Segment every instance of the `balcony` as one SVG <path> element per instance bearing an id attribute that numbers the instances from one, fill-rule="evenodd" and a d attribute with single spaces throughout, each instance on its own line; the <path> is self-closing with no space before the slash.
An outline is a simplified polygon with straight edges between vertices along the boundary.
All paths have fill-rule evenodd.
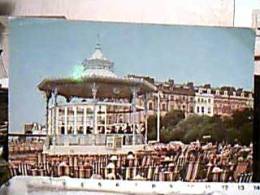
<path id="1" fill-rule="evenodd" d="M 49 145 L 65 146 L 74 145 L 79 145 L 92 146 L 94 145 L 99 146 L 103 146 L 107 145 L 107 141 L 112 137 L 120 137 L 121 139 L 122 145 L 132 145 L 133 143 L 133 134 L 93 134 L 81 135 L 77 134 L 79 135 L 57 135 L 50 137 L 48 141 L 47 141 Z M 144 136 L 141 134 L 136 134 L 135 137 L 135 144 L 138 145 L 144 144 Z"/>

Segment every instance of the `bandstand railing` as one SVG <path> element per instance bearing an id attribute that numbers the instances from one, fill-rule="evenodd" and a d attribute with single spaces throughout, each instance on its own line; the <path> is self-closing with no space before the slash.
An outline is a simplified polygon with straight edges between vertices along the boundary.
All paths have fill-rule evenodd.
<path id="1" fill-rule="evenodd" d="M 48 141 L 50 145 L 96 145 L 106 145 L 107 137 L 120 136 L 122 139 L 122 144 L 125 145 L 132 145 L 133 143 L 133 135 L 131 134 L 92 134 L 82 135 L 76 134 L 78 135 L 57 135 L 50 137 Z M 135 134 L 135 144 L 137 145 L 141 144 L 144 144 L 144 136 L 141 134 Z"/>

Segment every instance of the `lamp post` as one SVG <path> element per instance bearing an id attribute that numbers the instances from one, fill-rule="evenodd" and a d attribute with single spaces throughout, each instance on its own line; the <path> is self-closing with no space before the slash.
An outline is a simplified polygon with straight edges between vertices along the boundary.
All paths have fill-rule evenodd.
<path id="1" fill-rule="evenodd" d="M 148 135 L 148 125 L 147 121 L 148 119 L 147 115 L 148 107 L 147 105 L 148 101 L 147 102 L 149 95 L 150 94 L 145 93 L 144 96 L 144 113 L 145 127 L 145 144 L 147 144 L 148 140 L 147 141 L 148 137 L 147 139 Z"/>
<path id="2" fill-rule="evenodd" d="M 132 116 L 131 118 L 133 126 L 133 143 L 131 144 L 135 145 L 136 143 L 136 131 L 135 133 L 136 129 L 135 126 L 135 122 L 136 106 L 136 101 L 137 89 L 138 88 L 134 87 L 131 89 L 132 93 L 132 100 L 131 104 L 132 110 Z"/>
<path id="3" fill-rule="evenodd" d="M 160 142 L 160 91 L 158 91 L 157 94 L 157 142 Z"/>

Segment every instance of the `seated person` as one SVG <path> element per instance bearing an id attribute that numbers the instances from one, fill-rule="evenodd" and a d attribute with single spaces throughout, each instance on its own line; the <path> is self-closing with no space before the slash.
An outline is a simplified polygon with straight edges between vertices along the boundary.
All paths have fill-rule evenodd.
<path id="1" fill-rule="evenodd" d="M 131 128 L 127 123 L 126 132 L 127 133 L 131 133 Z"/>
<path id="2" fill-rule="evenodd" d="M 91 130 L 89 126 L 87 128 L 87 132 L 85 133 L 90 134 L 91 134 Z"/>
<path id="3" fill-rule="evenodd" d="M 118 134 L 123 134 L 124 133 L 122 127 L 120 125 L 118 132 Z"/>
<path id="4" fill-rule="evenodd" d="M 103 134 L 105 133 L 105 128 L 103 127 L 100 128 L 100 133 Z"/>
<path id="5" fill-rule="evenodd" d="M 115 126 L 112 126 L 111 133 L 111 134 L 115 134 L 116 132 Z"/>

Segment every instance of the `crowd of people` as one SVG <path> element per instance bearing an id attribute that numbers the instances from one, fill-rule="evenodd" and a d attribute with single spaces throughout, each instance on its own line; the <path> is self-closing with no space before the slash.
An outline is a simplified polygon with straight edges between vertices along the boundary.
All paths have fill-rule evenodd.
<path id="1" fill-rule="evenodd" d="M 66 175 L 72 177 L 88 178 L 95 177 L 106 179 L 119 179 L 165 181 L 194 181 L 237 182 L 250 182 L 252 178 L 252 165 L 253 161 L 252 156 L 252 146 L 233 145 L 222 143 L 205 143 L 203 144 L 198 141 L 187 144 L 176 141 L 165 144 L 161 144 L 148 145 L 145 150 L 134 153 L 111 155 L 49 155 L 39 152 L 33 157 L 31 156 L 29 160 L 24 157 L 18 157 L 14 160 L 10 162 L 10 171 L 12 175 L 26 174 L 31 175 L 61 176 Z"/>
<path id="2" fill-rule="evenodd" d="M 118 123 L 118 124 L 110 126 L 107 127 L 107 133 L 112 134 L 129 134 L 133 133 L 134 128 L 135 130 L 135 132 L 140 134 L 144 134 L 145 130 L 144 125 L 143 123 L 136 124 L 122 123 Z M 98 132 L 102 134 L 105 133 L 105 129 L 104 127 L 100 127 Z"/>
<path id="3" fill-rule="evenodd" d="M 167 144 L 160 144 L 154 145 L 154 150 L 161 155 L 170 156 L 173 158 L 174 163 L 182 161 L 182 167 L 180 171 L 182 180 L 186 180 L 189 181 L 193 180 L 210 181 L 237 181 L 241 180 L 243 175 L 248 175 L 252 176 L 253 152 L 252 144 L 249 146 L 243 146 L 238 144 L 232 145 L 224 143 L 216 143 L 214 144 L 210 142 L 202 144 L 198 141 L 186 145 L 180 142 L 174 142 Z M 248 178 L 249 181 L 253 178 Z"/>
<path id="4" fill-rule="evenodd" d="M 114 123 L 116 124 L 106 126 L 106 133 L 105 131 L 105 127 L 104 125 L 100 126 L 98 126 L 98 133 L 101 134 L 106 134 L 104 133 L 111 134 L 129 134 L 133 133 L 134 128 L 135 130 L 135 132 L 140 134 L 144 134 L 145 130 L 144 125 L 143 123 L 132 124 L 126 123 Z M 92 134 L 93 132 L 93 127 L 87 126 L 86 129 L 86 134 Z M 82 134 L 84 133 L 83 128 L 84 127 L 80 127 L 77 131 L 78 134 Z M 73 130 L 71 126 L 68 130 L 68 134 L 73 134 Z M 61 129 L 61 134 L 65 134 L 65 129 L 63 125 Z"/>
<path id="5" fill-rule="evenodd" d="M 8 146 L 9 156 L 12 157 L 12 155 L 16 155 L 20 154 L 29 153 L 41 152 L 43 149 L 44 139 L 34 138 L 30 139 L 13 139 L 9 140 Z"/>

